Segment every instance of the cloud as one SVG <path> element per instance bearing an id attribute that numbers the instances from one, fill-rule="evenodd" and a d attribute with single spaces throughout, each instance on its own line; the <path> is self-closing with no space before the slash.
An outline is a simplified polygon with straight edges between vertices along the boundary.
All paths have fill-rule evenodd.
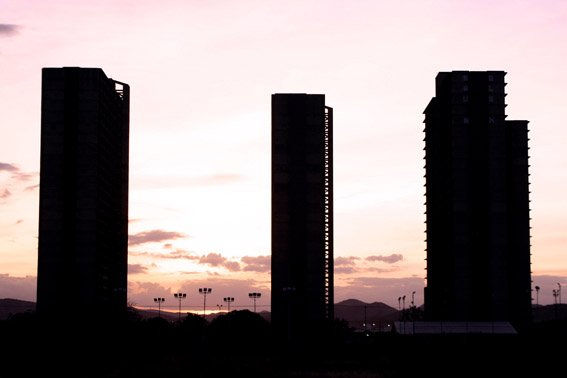
<path id="1" fill-rule="evenodd" d="M 210 253 L 199 258 L 199 263 L 215 267 L 223 267 L 228 270 L 232 272 L 240 270 L 240 264 L 235 261 L 230 261 L 218 253 Z"/>
<path id="2" fill-rule="evenodd" d="M 226 258 L 225 258 L 218 253 L 210 253 L 208 254 L 203 256 L 199 259 L 199 263 L 204 264 L 210 265 L 211 266 L 215 266 L 215 267 L 223 264 L 226 260 Z"/>
<path id="3" fill-rule="evenodd" d="M 15 224 L 17 225 L 23 223 L 24 220 L 22 219 L 18 219 L 20 220 L 17 220 Z"/>
<path id="4" fill-rule="evenodd" d="M 245 271 L 260 272 L 264 273 L 265 272 L 269 272 L 271 269 L 271 256 L 267 255 L 263 256 L 245 256 L 240 259 L 246 266 L 242 269 Z"/>
<path id="5" fill-rule="evenodd" d="M 356 260 L 360 259 L 359 258 L 355 256 L 350 256 L 348 257 L 339 257 L 335 258 L 334 263 L 335 266 L 351 266 L 355 265 Z"/>
<path id="6" fill-rule="evenodd" d="M 399 254 L 393 254 L 389 255 L 374 255 L 366 257 L 366 260 L 369 261 L 373 262 L 378 261 L 384 262 L 390 264 L 403 260 L 403 255 Z"/>
<path id="7" fill-rule="evenodd" d="M 20 169 L 13 165 L 8 163 L 4 163 L 0 162 L 0 171 L 14 172 L 18 172 L 19 170 Z M 0 26 L 2 25 L 1 23 Z"/>
<path id="8" fill-rule="evenodd" d="M 352 274 L 357 272 L 358 270 L 355 268 L 351 266 L 340 266 L 334 268 L 334 273 L 337 274 Z"/>
<path id="9" fill-rule="evenodd" d="M 240 271 L 241 268 L 239 263 L 235 261 L 228 261 L 223 264 L 223 265 L 226 269 L 232 272 Z"/>
<path id="10" fill-rule="evenodd" d="M 25 191 L 31 191 L 35 190 L 39 188 L 39 184 L 34 185 L 28 186 L 25 189 Z"/>
<path id="11" fill-rule="evenodd" d="M 4 190 L 0 192 L 0 198 L 2 199 L 6 199 L 12 195 L 12 194 L 6 187 Z"/>
<path id="12" fill-rule="evenodd" d="M 129 255 L 134 256 L 138 256 L 154 258 L 161 259 L 181 259 L 194 260 L 198 260 L 201 258 L 191 253 L 191 252 L 180 249 L 175 250 L 168 253 L 151 252 L 129 251 Z"/>
<path id="13" fill-rule="evenodd" d="M 129 236 L 129 245 L 139 245 L 147 243 L 151 243 L 160 242 L 167 240 L 172 240 L 187 237 L 185 234 L 179 232 L 171 231 L 158 230 L 145 231 Z"/>
<path id="14" fill-rule="evenodd" d="M 19 25 L 11 24 L 1 24 L 0 22 L 0 36 L 4 36 L 9 37 L 18 34 L 20 27 Z"/>
<path id="15" fill-rule="evenodd" d="M 147 273 L 148 267 L 140 264 L 128 264 L 128 274 L 143 274 Z"/>
<path id="16" fill-rule="evenodd" d="M 165 243 L 164 245 L 163 243 L 163 248 L 168 249 L 172 249 L 173 247 L 174 246 L 170 243 Z"/>

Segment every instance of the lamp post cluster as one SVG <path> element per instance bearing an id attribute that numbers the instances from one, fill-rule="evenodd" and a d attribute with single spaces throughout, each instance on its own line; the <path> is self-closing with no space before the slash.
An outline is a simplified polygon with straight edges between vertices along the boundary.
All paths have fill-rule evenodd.
<path id="1" fill-rule="evenodd" d="M 230 307 L 231 303 L 235 302 L 234 301 L 234 297 L 224 297 L 223 300 L 226 304 L 227 303 L 228 308 L 228 312 L 230 312 Z"/>
<path id="2" fill-rule="evenodd" d="M 398 298 L 398 309 L 401 310 L 405 310 L 405 305 L 406 295 L 404 295 L 399 297 Z M 415 306 L 415 297 L 416 291 L 413 291 L 411 295 L 411 299 L 410 308 L 414 308 Z"/>
<path id="3" fill-rule="evenodd" d="M 249 298 L 253 299 L 254 305 L 254 311 L 256 314 L 256 300 L 260 298 L 261 297 L 261 293 L 257 292 L 251 292 L 253 293 L 249 293 Z"/>
<path id="4" fill-rule="evenodd" d="M 178 293 L 174 293 L 174 297 L 178 299 L 179 303 L 179 307 L 178 318 L 179 322 L 181 319 L 181 301 L 187 297 L 186 293 L 182 293 L 180 292 Z"/>
<path id="5" fill-rule="evenodd" d="M 203 295 L 203 316 L 207 315 L 206 314 L 206 301 L 207 295 L 212 294 L 212 288 L 199 288 L 198 290 L 199 294 Z M 178 301 L 179 305 L 178 312 L 178 320 L 181 321 L 181 306 L 182 300 L 187 299 L 187 293 L 178 292 L 173 294 Z M 249 298 L 253 300 L 254 304 L 254 312 L 256 312 L 256 301 L 261 297 L 261 293 L 257 292 L 249 293 Z M 165 298 L 161 297 L 156 297 L 158 298 L 153 298 L 154 302 L 158 304 L 158 316 L 161 317 L 161 306 L 164 301 L 165 303 Z M 227 305 L 228 312 L 232 311 L 231 310 L 231 304 L 234 303 L 235 299 L 234 297 L 224 297 L 223 300 Z M 218 311 L 222 311 L 224 304 L 216 304 Z"/>
<path id="6" fill-rule="evenodd" d="M 557 289 L 552 289 L 552 293 L 554 300 L 554 304 L 561 304 L 562 302 L 562 297 L 561 293 L 562 291 L 562 287 L 561 283 L 557 283 Z M 539 293 L 541 289 L 540 286 L 535 286 L 536 296 L 536 305 L 539 305 Z"/>
<path id="7" fill-rule="evenodd" d="M 212 292 L 212 288 L 198 288 L 199 294 L 203 295 L 204 300 L 203 307 L 203 316 L 205 316 L 206 306 L 206 296 Z"/>
<path id="8" fill-rule="evenodd" d="M 158 317 L 162 318 L 161 317 L 161 305 L 164 301 L 165 303 L 165 298 L 159 297 L 155 298 L 154 297 L 154 302 L 158 304 Z"/>
<path id="9" fill-rule="evenodd" d="M 558 288 L 553 290 L 554 304 L 561 304 L 561 284 L 557 282 Z"/>

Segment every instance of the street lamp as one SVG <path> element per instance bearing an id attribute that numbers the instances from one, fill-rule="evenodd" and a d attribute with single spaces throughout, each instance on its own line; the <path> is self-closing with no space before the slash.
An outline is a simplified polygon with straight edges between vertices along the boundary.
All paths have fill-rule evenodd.
<path id="1" fill-rule="evenodd" d="M 165 302 L 165 298 L 157 297 L 159 298 L 154 298 L 154 302 L 157 303 L 158 303 L 158 317 L 162 318 L 161 317 L 161 303 Z"/>
<path id="2" fill-rule="evenodd" d="M 412 294 L 411 306 L 414 307 L 415 307 L 414 301 L 415 297 L 416 291 L 413 291 Z"/>
<path id="3" fill-rule="evenodd" d="M 398 297 L 398 307 L 400 311 L 401 309 L 401 297 Z"/>
<path id="4" fill-rule="evenodd" d="M 561 284 L 559 283 L 557 283 L 558 287 L 557 293 L 558 291 L 558 296 L 559 300 L 558 303 L 561 304 Z"/>
<path id="5" fill-rule="evenodd" d="M 220 313 L 221 311 L 222 313 L 222 309 L 223 305 L 221 303 L 220 305 L 218 304 L 216 305 Z"/>
<path id="6" fill-rule="evenodd" d="M 403 310 L 405 310 L 405 300 L 406 296 L 404 296 L 406 295 L 402 296 Z"/>
<path id="7" fill-rule="evenodd" d="M 205 317 L 206 305 L 206 296 L 212 292 L 212 288 L 198 288 L 199 294 L 200 294 L 204 296 L 203 314 L 204 318 Z"/>
<path id="8" fill-rule="evenodd" d="M 253 293 L 249 293 L 249 298 L 253 299 L 254 305 L 254 311 L 256 314 L 256 300 L 260 298 L 261 297 L 261 293 L 257 292 L 251 292 Z"/>
<path id="9" fill-rule="evenodd" d="M 539 286 L 535 286 L 536 294 L 536 305 L 539 305 L 539 294 L 540 288 Z"/>
<path id="10" fill-rule="evenodd" d="M 234 303 L 234 297 L 224 297 L 223 300 L 226 304 L 227 303 L 228 308 L 228 312 L 230 312 L 230 306 L 233 301 Z"/>
<path id="11" fill-rule="evenodd" d="M 179 303 L 179 306 L 178 319 L 180 322 L 181 316 L 181 301 L 186 298 L 186 293 L 182 293 L 180 292 L 178 293 L 174 293 L 174 297 L 178 299 Z"/>

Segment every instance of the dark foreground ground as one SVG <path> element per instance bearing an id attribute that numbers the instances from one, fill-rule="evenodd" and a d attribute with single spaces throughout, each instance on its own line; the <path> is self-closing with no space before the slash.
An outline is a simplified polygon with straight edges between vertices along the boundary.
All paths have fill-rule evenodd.
<path id="1" fill-rule="evenodd" d="M 522 334 L 514 336 L 471 335 L 463 336 L 402 336 L 391 334 L 374 334 L 369 336 L 353 332 L 341 321 L 326 325 L 316 331 L 312 341 L 288 346 L 277 343 L 271 337 L 270 325 L 261 317 L 248 311 L 233 311 L 208 323 L 198 316 L 190 315 L 180 323 L 171 323 L 159 318 L 141 319 L 133 313 L 113 325 L 90 321 L 67 324 L 55 321 L 43 322 L 32 313 L 20 314 L 0 323 L 0 377 L 54 376 L 95 377 L 361 377 L 566 377 L 564 344 L 567 336 L 567 321 L 549 321 L 536 324 Z"/>

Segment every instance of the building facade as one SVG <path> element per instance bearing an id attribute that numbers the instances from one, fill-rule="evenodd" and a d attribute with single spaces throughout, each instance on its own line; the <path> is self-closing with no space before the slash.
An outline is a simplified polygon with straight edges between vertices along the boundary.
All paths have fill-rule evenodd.
<path id="1" fill-rule="evenodd" d="M 297 94 L 273 94 L 272 99 L 272 209 L 272 287 L 271 296 L 272 322 L 275 331 L 281 338 L 296 339 L 300 335 L 307 335 L 309 329 L 313 329 L 314 324 L 319 325 L 326 319 L 333 319 L 333 191 L 332 108 L 325 106 L 325 95 Z"/>
<path id="2" fill-rule="evenodd" d="M 480 72 L 455 71 L 439 73 L 436 78 L 436 94 L 425 110 L 426 227 L 427 247 L 427 284 L 425 290 L 425 312 L 428 320 L 477 321 L 510 321 L 514 324 L 524 324 L 531 319 L 530 224 L 529 212 L 528 135 L 528 121 L 507 121 L 505 113 L 505 72 L 497 71 Z"/>
<path id="3" fill-rule="evenodd" d="M 90 314 L 103 315 L 122 311 L 126 309 L 127 270 L 128 204 L 129 124 L 129 85 L 108 78 L 100 68 L 88 68 L 66 67 L 62 68 L 44 68 L 42 74 L 41 146 L 37 305 L 38 313 L 45 315 L 56 315 L 69 309 L 86 311 Z"/>

